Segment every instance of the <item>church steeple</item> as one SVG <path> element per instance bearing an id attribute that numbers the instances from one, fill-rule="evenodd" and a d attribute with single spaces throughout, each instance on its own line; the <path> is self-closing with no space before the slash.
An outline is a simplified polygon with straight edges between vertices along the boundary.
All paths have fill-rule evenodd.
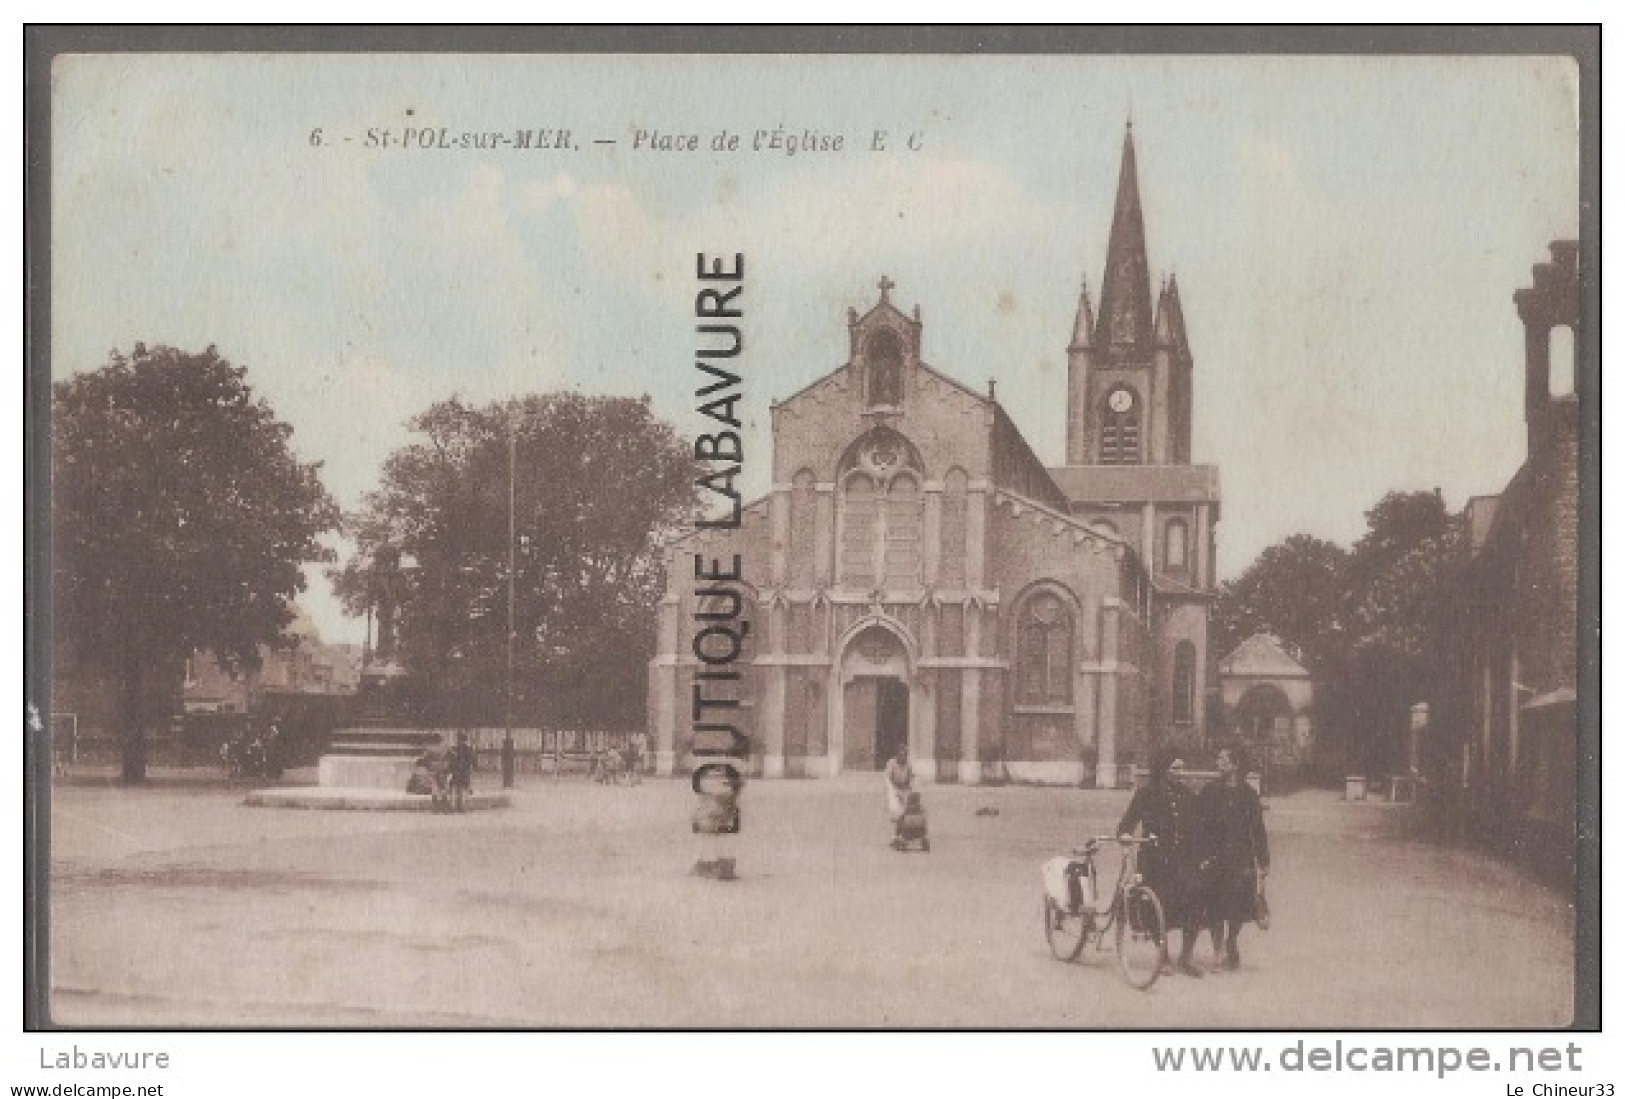
<path id="1" fill-rule="evenodd" d="M 1108 245 L 1107 262 L 1102 284 L 1100 310 L 1094 334 L 1094 347 L 1112 362 L 1149 355 L 1152 347 L 1153 319 L 1149 268 L 1146 257 L 1145 234 L 1138 187 L 1132 121 L 1125 132 L 1115 206 Z"/>

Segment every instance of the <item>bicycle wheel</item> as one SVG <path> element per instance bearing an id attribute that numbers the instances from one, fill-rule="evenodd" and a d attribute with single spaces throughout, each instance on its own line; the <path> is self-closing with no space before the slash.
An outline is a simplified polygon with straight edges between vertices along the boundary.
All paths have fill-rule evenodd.
<path id="1" fill-rule="evenodd" d="M 1148 989 L 1156 980 L 1166 959 L 1166 945 L 1164 916 L 1160 901 L 1153 890 L 1143 885 L 1134 885 L 1125 892 L 1118 915 L 1116 931 L 1116 948 L 1118 964 L 1126 981 L 1135 989 Z"/>
<path id="2" fill-rule="evenodd" d="M 1093 917 L 1087 912 L 1076 914 L 1067 913 L 1046 893 L 1043 905 L 1044 931 L 1050 950 L 1056 958 L 1064 962 L 1072 962 L 1078 958 L 1088 940 Z"/>

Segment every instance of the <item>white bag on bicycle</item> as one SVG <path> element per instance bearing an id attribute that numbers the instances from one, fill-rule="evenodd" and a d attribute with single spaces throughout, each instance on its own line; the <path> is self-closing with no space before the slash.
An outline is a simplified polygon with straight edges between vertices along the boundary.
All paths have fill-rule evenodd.
<path id="1" fill-rule="evenodd" d="M 1079 859 L 1062 856 L 1047 860 L 1042 866 L 1041 871 L 1045 892 L 1062 910 L 1070 912 L 1077 911 L 1082 907 L 1092 907 L 1094 899 L 1090 894 L 1092 884 L 1083 870 L 1085 864 Z M 1078 893 L 1074 893 L 1073 880 L 1078 882 Z"/>

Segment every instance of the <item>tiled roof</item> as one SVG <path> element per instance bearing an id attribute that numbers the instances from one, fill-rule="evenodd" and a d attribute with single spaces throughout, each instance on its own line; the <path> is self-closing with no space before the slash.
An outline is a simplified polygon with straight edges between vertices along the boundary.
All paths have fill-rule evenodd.
<path id="1" fill-rule="evenodd" d="M 1271 634 L 1259 633 L 1248 638 L 1220 662 L 1220 675 L 1277 678 L 1307 678 L 1310 673 L 1287 653 L 1281 642 Z"/>

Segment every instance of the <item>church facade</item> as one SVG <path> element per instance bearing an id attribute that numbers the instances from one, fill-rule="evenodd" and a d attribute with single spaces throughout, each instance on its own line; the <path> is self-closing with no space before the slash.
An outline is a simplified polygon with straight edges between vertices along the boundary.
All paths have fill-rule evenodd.
<path id="1" fill-rule="evenodd" d="M 1066 464 L 1046 466 L 992 394 L 977 392 L 922 360 L 920 311 L 902 312 L 882 278 L 879 300 L 864 316 L 850 310 L 848 362 L 772 408 L 772 491 L 746 508 L 738 530 L 695 532 L 672 544 L 649 681 L 649 725 L 659 774 L 688 767 L 697 661 L 689 644 L 696 606 L 691 560 L 741 554 L 750 586 L 741 723 L 752 743 L 751 768 L 764 777 L 822 776 L 881 767 L 899 742 L 907 744 L 921 779 L 972 784 L 1003 781 L 1125 786 L 1157 742 L 1189 744 L 1202 739 L 1209 670 L 1207 640 L 1219 498 L 1216 468 L 1191 464 L 1192 365 L 1177 285 L 1170 279 L 1153 299 L 1131 131 L 1125 140 L 1098 317 L 1085 286 L 1068 346 Z"/>

